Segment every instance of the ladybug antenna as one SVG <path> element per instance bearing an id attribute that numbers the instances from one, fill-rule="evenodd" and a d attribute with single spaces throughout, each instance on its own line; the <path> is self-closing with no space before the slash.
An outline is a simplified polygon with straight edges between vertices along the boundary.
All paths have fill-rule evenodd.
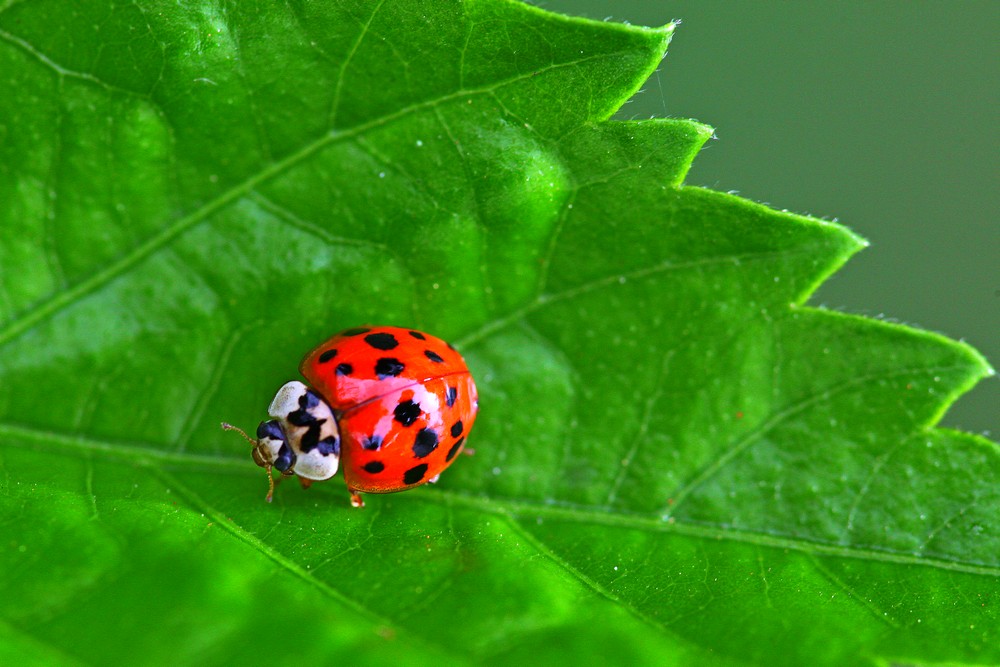
<path id="1" fill-rule="evenodd" d="M 222 422 L 221 425 L 222 429 L 228 431 L 234 431 L 240 434 L 244 438 L 252 444 L 256 446 L 257 441 L 249 437 L 246 432 L 242 429 L 226 422 Z"/>
<path id="2" fill-rule="evenodd" d="M 257 459 L 257 449 L 260 444 L 259 441 L 252 438 L 242 429 L 226 422 L 221 422 L 222 429 L 228 431 L 234 431 L 238 433 L 245 439 L 253 445 L 255 449 L 255 462 Z M 272 503 L 275 484 L 272 472 L 272 464 L 265 462 L 261 465 L 265 467 L 269 482 L 269 490 L 265 500 Z"/>

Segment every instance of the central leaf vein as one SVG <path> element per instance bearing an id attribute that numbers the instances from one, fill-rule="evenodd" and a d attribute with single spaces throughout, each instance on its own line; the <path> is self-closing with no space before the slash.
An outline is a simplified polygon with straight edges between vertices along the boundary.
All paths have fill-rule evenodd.
<path id="1" fill-rule="evenodd" d="M 756 532 L 720 525 L 646 514 L 631 513 L 615 508 L 525 501 L 507 497 L 477 496 L 438 489 L 419 489 L 408 491 L 413 496 L 440 503 L 460 503 L 488 513 L 535 519 L 544 517 L 597 526 L 601 525 L 680 535 L 715 541 L 730 541 L 754 544 L 770 548 L 793 550 L 821 555 L 930 567 L 943 570 L 996 577 L 1000 577 L 1000 565 L 948 559 L 858 545 L 826 543 L 809 539 L 803 536 Z M 84 456 L 99 452 L 123 463 L 140 466 L 157 474 L 167 475 L 165 464 L 183 465 L 202 469 L 213 466 L 236 469 L 249 475 L 257 473 L 246 458 L 162 451 L 149 444 L 127 444 L 44 431 L 22 426 L 0 423 L 0 440 L 12 447 L 29 447 L 42 443 Z"/>

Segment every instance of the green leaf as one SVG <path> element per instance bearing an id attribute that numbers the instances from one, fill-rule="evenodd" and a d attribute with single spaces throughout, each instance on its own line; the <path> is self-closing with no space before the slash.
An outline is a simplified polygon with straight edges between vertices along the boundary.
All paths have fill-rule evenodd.
<path id="1" fill-rule="evenodd" d="M 811 291 L 864 244 L 845 228 L 680 183 L 710 128 L 687 120 L 607 121 L 658 64 L 674 28 L 647 29 L 569 19 L 504 1 L 128 4 L 40 2 L 7 4 L 0 16 L 0 384 L 0 662 L 23 664 L 235 664 L 241 662 L 386 664 L 789 664 L 992 663 L 1000 660 L 996 599 L 1000 572 L 1000 453 L 994 442 L 933 427 L 949 403 L 992 369 L 973 349 L 934 334 L 803 306 Z M 478 378 L 482 413 L 470 441 L 477 455 L 456 463 L 436 487 L 369 499 L 365 511 L 352 510 L 339 480 L 302 491 L 287 484 L 265 505 L 265 481 L 240 440 L 217 430 L 222 419 L 251 427 L 304 352 L 339 328 L 368 321 L 418 327 L 454 340 Z"/>

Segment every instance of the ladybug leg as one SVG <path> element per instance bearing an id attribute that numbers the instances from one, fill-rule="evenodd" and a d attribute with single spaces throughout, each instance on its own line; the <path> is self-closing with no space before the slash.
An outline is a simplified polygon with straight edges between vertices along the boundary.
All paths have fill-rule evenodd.
<path id="1" fill-rule="evenodd" d="M 266 496 L 266 502 L 271 503 L 273 499 L 274 490 L 276 485 L 272 472 L 272 466 L 269 464 L 265 466 L 268 479 L 269 483 L 269 487 L 268 492 Z"/>
<path id="2" fill-rule="evenodd" d="M 303 489 L 308 489 L 312 484 L 314 480 L 308 479 L 303 477 L 299 477 L 300 484 Z"/>
<path id="3" fill-rule="evenodd" d="M 471 456 L 475 455 L 476 450 L 475 449 L 467 447 L 463 449 L 461 453 L 465 455 Z"/>
<path id="4" fill-rule="evenodd" d="M 266 498 L 267 502 L 272 502 L 274 491 L 283 479 L 292 475 L 293 474 L 290 470 L 283 472 L 276 478 L 272 474 L 273 467 L 267 464 L 265 467 L 267 471 L 269 482 L 269 490 Z"/>
<path id="5" fill-rule="evenodd" d="M 352 507 L 359 508 L 364 508 L 365 504 L 359 493 L 356 490 L 348 488 L 351 495 L 351 503 Z"/>

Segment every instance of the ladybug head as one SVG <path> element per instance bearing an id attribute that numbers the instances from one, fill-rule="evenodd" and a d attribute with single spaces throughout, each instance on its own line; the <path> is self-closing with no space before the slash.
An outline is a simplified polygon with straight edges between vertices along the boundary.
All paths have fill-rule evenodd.
<path id="1" fill-rule="evenodd" d="M 327 480 L 336 473 L 339 465 L 340 442 L 338 425 L 331 408 L 318 394 L 299 381 L 290 381 L 280 388 L 269 406 L 268 413 L 272 419 L 260 423 L 256 431 L 256 440 L 244 435 L 253 445 L 252 456 L 257 465 L 267 469 L 270 485 L 267 500 L 272 501 L 274 484 L 271 475 L 272 467 L 285 476 L 296 475 L 306 480 Z M 227 424 L 222 424 L 225 429 L 240 430 Z"/>

